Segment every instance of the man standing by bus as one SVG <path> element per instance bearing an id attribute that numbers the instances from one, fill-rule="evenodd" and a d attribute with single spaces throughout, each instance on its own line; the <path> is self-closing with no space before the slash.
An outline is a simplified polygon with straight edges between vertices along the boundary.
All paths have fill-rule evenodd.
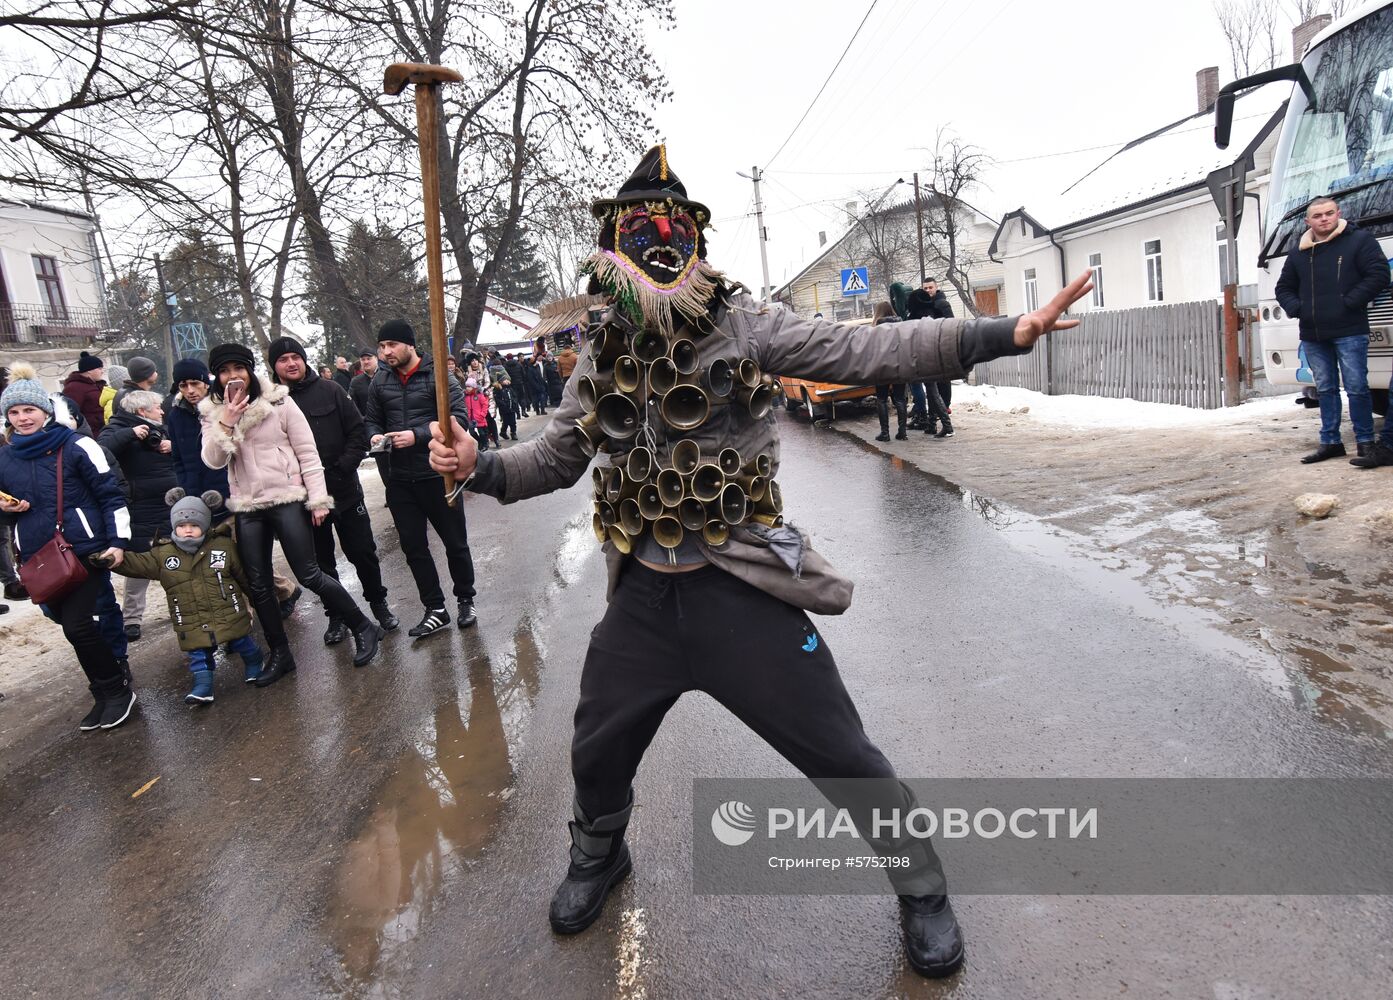
<path id="1" fill-rule="evenodd" d="M 1309 204 L 1306 215 L 1307 231 L 1301 236 L 1297 250 L 1288 255 L 1275 289 L 1278 302 L 1288 315 L 1298 317 L 1300 335 L 1319 395 L 1321 426 L 1319 448 L 1300 459 L 1307 465 L 1347 455 L 1340 433 L 1342 410 L 1339 391 L 1342 380 L 1347 394 L 1358 454 L 1351 464 L 1368 467 L 1393 463 L 1393 437 L 1385 427 L 1383 444 L 1375 446 L 1372 407 L 1367 370 L 1370 330 L 1367 305 L 1390 285 L 1390 267 L 1374 237 L 1340 217 L 1339 205 L 1330 197 L 1318 197 Z"/>

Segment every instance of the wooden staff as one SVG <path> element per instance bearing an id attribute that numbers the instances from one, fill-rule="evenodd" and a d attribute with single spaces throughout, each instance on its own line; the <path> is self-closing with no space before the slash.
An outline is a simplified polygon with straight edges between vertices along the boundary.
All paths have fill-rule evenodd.
<path id="1" fill-rule="evenodd" d="M 436 93 L 441 83 L 462 82 L 461 74 L 446 67 L 424 64 L 399 63 L 388 66 L 384 79 L 384 93 L 393 96 L 399 94 L 407 84 L 414 84 L 423 189 L 425 224 L 425 255 L 427 264 L 432 350 L 435 363 L 435 387 L 438 420 L 447 446 L 454 444 L 446 359 L 449 354 L 444 303 L 440 202 L 438 164 L 438 142 L 439 122 Z M 456 498 L 453 474 L 445 474 L 444 482 L 447 501 L 453 506 Z"/>

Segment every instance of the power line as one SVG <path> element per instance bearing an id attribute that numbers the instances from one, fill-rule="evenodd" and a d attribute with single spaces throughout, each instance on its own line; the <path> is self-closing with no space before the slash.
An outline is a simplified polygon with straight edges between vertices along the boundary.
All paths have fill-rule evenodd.
<path id="1" fill-rule="evenodd" d="M 880 0 L 872 0 L 865 14 L 851 38 L 811 102 L 792 130 L 780 146 L 767 162 L 765 168 L 771 165 L 788 144 L 804 122 L 823 93 L 858 37 L 870 15 Z"/>

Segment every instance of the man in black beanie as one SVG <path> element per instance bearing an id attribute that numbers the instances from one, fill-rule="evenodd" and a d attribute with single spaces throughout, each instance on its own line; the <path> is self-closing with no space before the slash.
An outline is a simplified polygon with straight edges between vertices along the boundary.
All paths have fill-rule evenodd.
<path id="1" fill-rule="evenodd" d="M 462 629 L 476 624 L 474 576 L 463 504 L 447 505 L 443 478 L 431 469 L 429 459 L 430 423 L 437 418 L 434 368 L 430 356 L 416 353 L 416 333 L 406 321 L 390 320 L 379 330 L 380 365 L 369 386 L 366 424 L 386 488 L 386 501 L 397 529 L 402 550 L 413 575 L 426 614 L 407 634 L 419 639 L 445 628 L 450 621 L 437 568 L 428 546 L 427 524 L 434 528 L 444 547 L 458 605 L 458 627 Z M 467 423 L 464 390 L 457 379 L 447 379 L 451 411 L 462 424 Z"/>
<path id="2" fill-rule="evenodd" d="M 281 337 L 269 344 L 267 360 L 274 381 L 288 386 L 291 398 L 307 418 L 323 465 L 326 487 L 335 504 L 326 520 L 313 528 L 316 558 L 322 572 L 337 580 L 334 538 L 335 529 L 346 558 L 357 569 L 363 595 L 384 631 L 395 631 L 399 623 L 387 603 L 387 589 L 383 583 L 373 529 L 358 476 L 358 465 L 367 454 L 367 433 L 361 413 L 335 382 L 322 379 L 308 362 L 303 346 L 293 338 Z M 329 624 L 323 638 L 326 645 L 336 645 L 350 637 L 348 624 L 329 613 Z"/>

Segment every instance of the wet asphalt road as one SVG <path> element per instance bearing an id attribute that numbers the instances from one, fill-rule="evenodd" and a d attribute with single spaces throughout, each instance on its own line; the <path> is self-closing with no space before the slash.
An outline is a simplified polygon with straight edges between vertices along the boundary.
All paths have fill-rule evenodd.
<path id="1" fill-rule="evenodd" d="M 171 639 L 134 646 L 142 715 L 114 734 L 78 734 L 80 706 L 10 747 L 0 794 L 4 913 L 0 915 L 0 997 L 892 997 L 1384 997 L 1393 978 L 1393 901 L 1374 897 L 961 897 L 956 905 L 968 939 L 967 970 L 947 983 L 926 983 L 905 969 L 890 897 L 710 897 L 691 892 L 691 776 L 790 776 L 789 766 L 705 696 L 686 696 L 669 716 L 640 771 L 631 840 L 637 868 L 587 934 L 558 940 L 546 926 L 546 901 L 565 864 L 570 722 L 587 635 L 603 609 L 603 565 L 588 528 L 588 486 L 506 508 L 485 497 L 467 500 L 479 586 L 480 628 L 415 644 L 398 631 L 371 668 L 352 670 L 347 647 L 322 649 L 320 609 L 305 600 L 294 618 L 298 674 L 262 692 L 221 671 L 216 706 L 199 712 L 181 703 L 187 681 Z M 1280 694 L 1270 661 L 1181 609 L 1160 607 L 1099 564 L 1054 551 L 984 502 L 838 433 L 785 422 L 782 482 L 792 516 L 858 585 L 851 614 L 817 620 L 871 734 L 904 776 L 1187 776 L 1384 773 L 1393 770 L 1383 738 L 1331 725 Z M 386 576 L 405 626 L 417 616 L 412 586 L 383 511 Z"/>

